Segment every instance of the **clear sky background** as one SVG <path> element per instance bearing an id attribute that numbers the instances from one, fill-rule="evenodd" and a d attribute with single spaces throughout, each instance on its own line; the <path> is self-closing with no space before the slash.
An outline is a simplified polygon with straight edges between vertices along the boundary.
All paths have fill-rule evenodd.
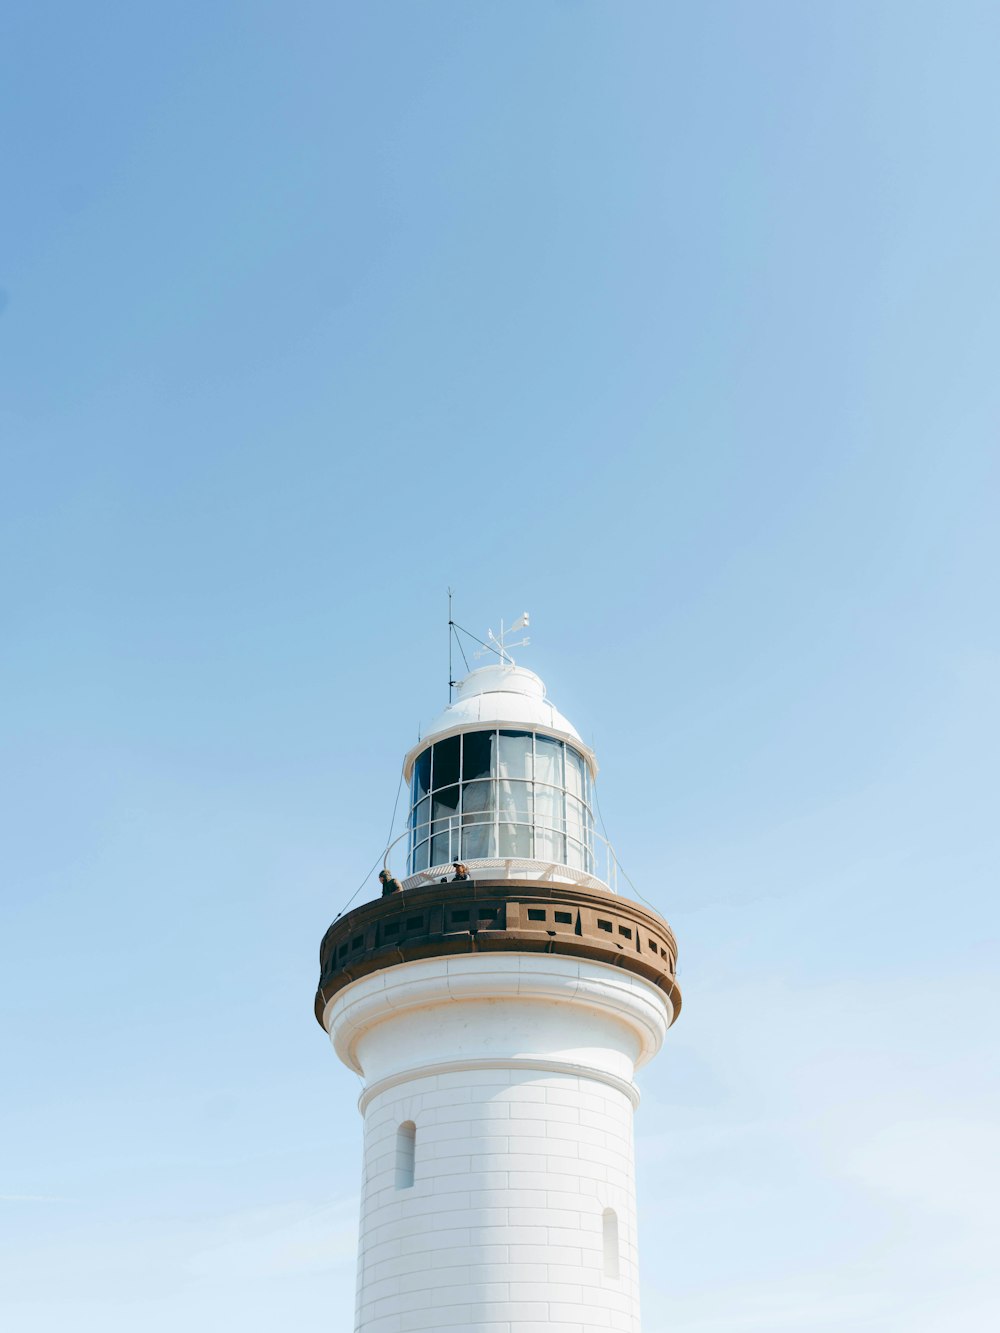
<path id="1" fill-rule="evenodd" d="M 998 638 L 996 614 L 1000 294 L 1000 12 L 994 3 L 606 0 L 98 4 L 8 3 L 0 21 L 0 306 L 1 579 L 0 1324 L 11 1333 L 351 1329 L 360 1154 L 357 1081 L 338 1064 L 312 1015 L 319 938 L 385 844 L 402 754 L 447 699 L 446 587 L 456 588 L 456 618 L 476 633 L 530 609 L 533 644 L 522 656 L 600 755 L 602 810 L 628 873 L 677 931 L 686 1009 L 644 1084 L 637 1123 L 645 1333 L 994 1333 L 1000 1302 L 991 1274 L 1000 1241 L 996 1061 Z"/>

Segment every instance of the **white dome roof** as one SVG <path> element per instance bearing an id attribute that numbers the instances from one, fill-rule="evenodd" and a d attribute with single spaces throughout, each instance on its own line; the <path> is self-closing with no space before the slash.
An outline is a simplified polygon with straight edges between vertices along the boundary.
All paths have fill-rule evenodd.
<path id="1" fill-rule="evenodd" d="M 594 777 L 597 772 L 596 757 L 569 721 L 547 700 L 544 683 L 535 673 L 523 667 L 499 663 L 473 670 L 457 687 L 457 697 L 434 721 L 404 759 L 404 777 L 409 781 L 414 760 L 431 742 L 465 732 L 497 727 L 537 732 L 571 742 L 585 757 Z"/>

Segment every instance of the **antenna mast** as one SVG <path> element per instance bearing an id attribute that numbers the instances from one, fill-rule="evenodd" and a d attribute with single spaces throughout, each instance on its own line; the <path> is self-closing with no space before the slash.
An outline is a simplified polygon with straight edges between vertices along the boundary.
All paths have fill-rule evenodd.
<path id="1" fill-rule="evenodd" d="M 448 590 L 448 631 L 449 647 L 448 651 L 449 703 L 453 701 L 453 689 L 454 685 L 453 670 L 453 653 L 454 625 L 452 617 L 452 608 L 453 590 L 449 585 Z"/>

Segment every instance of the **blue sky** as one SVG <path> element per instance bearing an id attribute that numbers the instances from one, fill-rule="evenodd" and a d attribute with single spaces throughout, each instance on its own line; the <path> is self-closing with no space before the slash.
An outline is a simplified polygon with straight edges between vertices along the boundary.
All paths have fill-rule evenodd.
<path id="1" fill-rule="evenodd" d="M 638 1123 L 645 1333 L 992 1332 L 1000 1315 L 996 1049 L 998 642 L 996 615 L 1000 181 L 997 170 L 999 12 L 989 3 L 446 3 L 128 4 L 7 6 L 0 33 L 4 188 L 0 256 L 2 1071 L 0 1110 L 0 1323 L 24 1333 L 350 1327 L 360 1144 L 355 1081 L 337 1064 L 311 1014 L 319 937 L 384 845 L 402 754 L 446 699 L 446 587 L 456 588 L 456 618 L 476 632 L 529 608 L 534 642 L 522 655 L 600 755 L 602 810 L 628 873 L 678 933 L 686 1010 L 644 1083 Z"/>

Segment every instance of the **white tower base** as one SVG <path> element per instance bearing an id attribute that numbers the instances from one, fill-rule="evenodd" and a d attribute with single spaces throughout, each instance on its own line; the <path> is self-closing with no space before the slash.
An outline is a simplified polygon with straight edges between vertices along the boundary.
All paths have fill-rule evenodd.
<path id="1" fill-rule="evenodd" d="M 674 1015 L 665 992 L 626 968 L 554 954 L 496 952 L 401 963 L 370 974 L 339 991 L 326 1006 L 322 1020 L 341 1059 L 364 1079 L 365 1147 L 355 1333 L 405 1333 L 409 1330 L 467 1330 L 471 1333 L 640 1333 L 632 1118 L 638 1099 L 633 1072 L 657 1052 Z"/>

